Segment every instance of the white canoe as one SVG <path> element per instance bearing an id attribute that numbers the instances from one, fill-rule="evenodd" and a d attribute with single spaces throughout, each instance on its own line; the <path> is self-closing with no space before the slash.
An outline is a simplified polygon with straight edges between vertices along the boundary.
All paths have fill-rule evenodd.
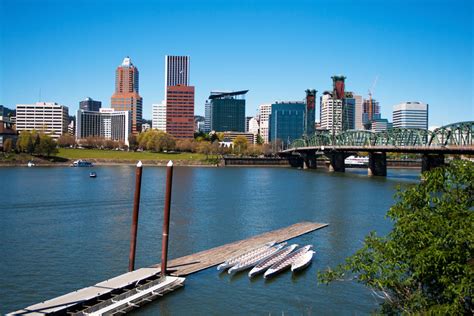
<path id="1" fill-rule="evenodd" d="M 298 245 L 297 244 L 293 244 L 289 246 L 278 251 L 269 257 L 264 260 L 260 262 L 250 271 L 248 275 L 250 278 L 260 273 L 261 273 L 274 264 L 280 261 L 284 258 L 295 249 Z"/>
<path id="2" fill-rule="evenodd" d="M 217 266 L 217 270 L 220 271 L 220 270 L 224 270 L 237 264 L 241 261 L 243 260 L 247 260 L 249 258 L 261 253 L 265 251 L 276 243 L 276 241 L 272 241 L 262 246 L 260 246 L 244 253 L 231 258 L 226 260 L 225 262 Z"/>
<path id="3" fill-rule="evenodd" d="M 265 251 L 256 255 L 245 260 L 242 260 L 237 264 L 232 267 L 228 270 L 228 273 L 231 274 L 235 272 L 241 271 L 254 266 L 263 260 L 264 260 L 282 248 L 286 245 L 286 243 L 282 243 L 269 248 Z"/>
<path id="4" fill-rule="evenodd" d="M 284 258 L 280 261 L 271 266 L 264 274 L 264 278 L 266 278 L 282 271 L 291 266 L 292 263 L 297 260 L 302 256 L 308 251 L 309 251 L 312 246 L 313 245 L 307 245 L 291 253 Z"/>
<path id="5" fill-rule="evenodd" d="M 310 265 L 313 256 L 315 252 L 316 251 L 310 250 L 296 260 L 291 264 L 291 271 L 294 272 L 301 270 L 305 268 Z"/>

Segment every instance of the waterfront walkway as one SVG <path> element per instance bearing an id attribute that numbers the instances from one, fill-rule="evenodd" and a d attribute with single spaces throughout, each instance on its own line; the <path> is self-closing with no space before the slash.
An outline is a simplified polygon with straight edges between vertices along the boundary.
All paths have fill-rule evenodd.
<path id="1" fill-rule="evenodd" d="M 99 283 L 95 285 L 78 290 L 44 302 L 39 303 L 11 313 L 9 315 L 21 314 L 24 315 L 42 315 L 51 313 L 60 314 L 74 314 L 81 315 L 85 309 L 89 309 L 95 305 L 122 295 L 146 284 L 154 282 L 159 278 L 160 270 L 160 263 L 151 267 L 138 269 Z M 208 268 L 219 264 L 223 262 L 228 258 L 256 247 L 271 241 L 282 242 L 316 230 L 327 226 L 329 224 L 325 224 L 310 222 L 302 222 L 283 228 L 207 250 L 168 261 L 168 270 L 172 276 L 177 277 L 185 276 Z M 185 279 L 178 280 L 177 287 L 181 286 Z M 175 288 L 164 289 L 168 291 Z M 159 293 L 155 295 L 162 296 Z"/>

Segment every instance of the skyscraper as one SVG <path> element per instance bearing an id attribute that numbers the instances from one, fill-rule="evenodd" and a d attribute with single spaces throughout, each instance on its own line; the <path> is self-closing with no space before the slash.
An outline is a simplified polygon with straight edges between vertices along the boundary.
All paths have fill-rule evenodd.
<path id="1" fill-rule="evenodd" d="M 260 129 L 260 134 L 263 139 L 264 143 L 269 143 L 269 118 L 271 114 L 272 108 L 272 104 L 263 104 L 259 106 Z"/>
<path id="2" fill-rule="evenodd" d="M 87 98 L 79 103 L 80 107 L 81 110 L 90 111 L 99 111 L 101 107 L 101 101 L 96 101 L 89 97 L 87 97 Z"/>
<path id="3" fill-rule="evenodd" d="M 143 101 L 141 96 L 139 94 L 139 72 L 138 70 L 131 61 L 131 59 L 127 56 L 116 70 L 115 91 L 111 98 L 111 107 L 118 111 L 130 111 L 132 119 L 132 133 L 137 134 L 141 131 L 142 117 L 142 105 Z"/>
<path id="4" fill-rule="evenodd" d="M 311 136 L 315 133 L 315 113 L 316 95 L 317 91 L 313 89 L 311 90 L 309 89 L 305 91 L 306 93 L 306 115 L 305 132 L 306 136 L 310 137 Z"/>
<path id="5" fill-rule="evenodd" d="M 62 135 L 68 131 L 68 115 L 69 117 L 68 107 L 54 102 L 37 102 L 34 104 L 18 104 L 16 107 L 16 129 L 18 132 L 35 130 L 43 132 L 51 136 L 52 138 L 57 139 Z"/>
<path id="6" fill-rule="evenodd" d="M 269 120 L 269 138 L 271 142 L 280 139 L 284 144 L 289 144 L 294 140 L 302 137 L 303 135 L 306 122 L 306 103 L 301 101 L 291 102 L 286 101 L 282 102 L 277 102 L 271 105 L 271 114 Z"/>
<path id="7" fill-rule="evenodd" d="M 428 105 L 421 102 L 404 102 L 393 107 L 393 128 L 413 128 L 428 129 Z"/>
<path id="8" fill-rule="evenodd" d="M 195 91 L 194 86 L 189 86 L 189 73 L 190 69 L 188 56 L 165 56 L 165 92 L 166 114 L 166 132 L 179 139 L 194 137 L 194 97 Z"/>
<path id="9" fill-rule="evenodd" d="M 155 129 L 162 130 L 160 131 L 166 132 L 166 104 L 164 99 L 161 103 L 152 105 L 152 128 Z"/>
<path id="10" fill-rule="evenodd" d="M 358 130 L 363 130 L 364 128 L 362 119 L 363 113 L 363 101 L 362 96 L 358 95 L 353 95 L 353 97 L 355 100 L 355 107 L 354 114 L 355 116 L 354 121 L 355 129 Z"/>
<path id="11" fill-rule="evenodd" d="M 326 130 L 333 131 L 333 128 L 335 133 L 342 131 L 342 118 L 343 114 L 342 107 L 342 100 L 338 99 L 334 99 L 331 92 L 325 91 L 320 98 L 320 102 L 321 106 L 320 111 L 320 120 L 321 128 Z"/>
<path id="12" fill-rule="evenodd" d="M 365 129 L 371 129 L 371 122 L 375 120 L 381 119 L 380 109 L 379 102 L 374 99 L 370 98 L 363 101 L 363 107 L 362 122 L 365 127 Z"/>
<path id="13" fill-rule="evenodd" d="M 243 91 L 229 92 L 211 92 L 209 98 L 210 102 L 211 120 L 211 130 L 218 132 L 230 131 L 239 132 L 245 132 L 245 95 L 249 90 L 241 90 Z"/>

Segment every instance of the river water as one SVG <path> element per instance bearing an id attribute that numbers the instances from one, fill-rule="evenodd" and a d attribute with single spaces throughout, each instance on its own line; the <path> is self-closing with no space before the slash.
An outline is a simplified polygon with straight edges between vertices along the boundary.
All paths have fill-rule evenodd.
<path id="1" fill-rule="evenodd" d="M 231 277 L 212 268 L 187 276 L 185 287 L 134 312 L 138 315 L 224 315 L 256 314 L 260 315 L 364 314 L 376 309 L 378 302 L 368 289 L 352 282 L 341 282 L 330 285 L 317 285 L 316 271 L 340 263 L 361 246 L 364 236 L 373 230 L 385 235 L 392 225 L 385 216 L 398 186 L 419 182 L 419 172 L 415 170 L 390 170 L 387 178 L 366 176 L 366 170 L 352 170 L 343 174 L 329 173 L 321 169 L 310 171 L 287 168 L 219 168 L 177 167 L 175 171 L 170 228 L 170 258 L 178 257 L 287 226 L 302 221 L 329 223 L 328 227 L 292 240 L 300 244 L 313 244 L 317 252 L 310 267 L 296 276 L 286 272 L 268 281 L 260 277 L 250 280 L 244 272 Z M 107 279 L 127 271 L 134 178 L 134 166 L 106 166 L 92 168 L 0 168 L 0 314 L 16 310 Z M 147 267 L 160 261 L 165 168 L 144 166 L 136 267 Z M 88 178 L 91 170 L 97 171 L 97 179 Z"/>

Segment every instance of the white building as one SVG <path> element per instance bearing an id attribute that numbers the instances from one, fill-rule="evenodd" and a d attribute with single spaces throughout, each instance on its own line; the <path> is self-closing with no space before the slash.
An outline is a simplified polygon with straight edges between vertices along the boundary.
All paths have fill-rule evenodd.
<path id="1" fill-rule="evenodd" d="M 335 134 L 342 131 L 342 100 L 338 99 L 333 99 L 330 93 L 324 93 L 321 97 L 321 102 L 320 119 L 321 129 L 328 130 L 332 132 L 334 127 Z"/>
<path id="2" fill-rule="evenodd" d="M 208 133 L 211 131 L 212 113 L 211 108 L 211 104 L 210 100 L 206 100 L 205 107 L 205 119 L 204 128 L 204 132 Z"/>
<path id="3" fill-rule="evenodd" d="M 143 123 L 142 126 L 142 132 L 149 130 L 151 128 L 150 124 L 146 123 Z"/>
<path id="4" fill-rule="evenodd" d="M 162 130 L 160 131 L 166 132 L 166 103 L 164 99 L 160 104 L 153 104 L 152 107 L 152 128 L 155 129 Z"/>
<path id="5" fill-rule="evenodd" d="M 271 110 L 272 106 L 271 104 L 263 104 L 259 106 L 260 127 L 260 134 L 264 142 L 265 143 L 269 143 L 269 118 L 271 114 Z"/>
<path id="6" fill-rule="evenodd" d="M 390 128 L 389 127 L 390 124 L 387 119 L 373 119 L 371 125 L 371 131 L 376 132 L 380 132 L 385 131 Z"/>
<path id="7" fill-rule="evenodd" d="M 101 108 L 100 112 L 94 111 L 78 110 L 76 120 L 77 121 L 76 128 L 76 139 L 78 140 L 90 137 L 100 137 L 116 141 L 123 141 L 125 145 L 129 146 L 129 142 L 128 139 L 131 132 L 131 115 L 129 111 L 116 111 L 111 108 Z"/>
<path id="8" fill-rule="evenodd" d="M 37 102 L 34 104 L 18 104 L 16 107 L 16 130 L 20 132 L 27 130 L 27 131 L 36 130 L 40 132 L 43 132 L 51 136 L 52 138 L 57 139 L 63 134 L 68 132 L 68 107 L 54 102 Z"/>
<path id="9" fill-rule="evenodd" d="M 252 117 L 249 121 L 248 123 L 249 127 L 248 128 L 248 132 L 254 134 L 254 135 L 258 135 L 259 134 L 259 130 L 260 126 L 258 121 L 256 117 Z"/>
<path id="10" fill-rule="evenodd" d="M 428 105 L 421 102 L 404 102 L 393 107 L 393 128 L 413 128 L 428 129 Z"/>
<path id="11" fill-rule="evenodd" d="M 356 131 L 357 130 L 362 130 L 364 129 L 363 120 L 362 122 L 363 112 L 363 100 L 362 96 L 358 95 L 354 95 L 353 97 L 355 100 L 355 115 L 354 122 Z"/>

